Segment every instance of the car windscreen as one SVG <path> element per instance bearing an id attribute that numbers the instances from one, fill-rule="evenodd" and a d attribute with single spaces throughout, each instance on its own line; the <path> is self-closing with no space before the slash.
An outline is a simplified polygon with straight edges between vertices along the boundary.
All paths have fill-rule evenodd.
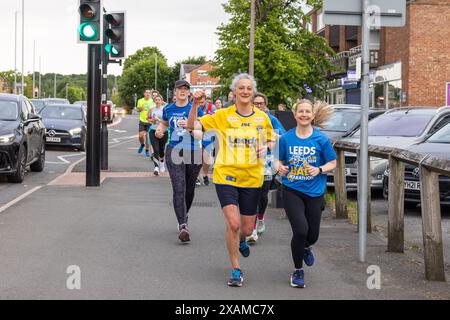
<path id="1" fill-rule="evenodd" d="M 11 121 L 16 120 L 18 117 L 18 105 L 16 102 L 12 101 L 0 101 L 0 120 L 4 120 Z"/>
<path id="2" fill-rule="evenodd" d="M 328 131 L 346 132 L 353 128 L 359 123 L 361 116 L 359 112 L 354 112 L 335 110 L 332 116 L 329 121 L 325 124 L 324 129 Z"/>
<path id="3" fill-rule="evenodd" d="M 450 143 L 450 123 L 449 123 L 434 134 L 427 140 L 427 142 L 436 143 Z"/>
<path id="4" fill-rule="evenodd" d="M 47 102 L 49 105 L 58 104 L 70 104 L 70 102 L 68 100 L 64 99 L 48 99 Z"/>
<path id="5" fill-rule="evenodd" d="M 417 137 L 421 135 L 433 117 L 433 114 L 415 113 L 412 114 L 403 112 L 396 112 L 392 113 L 388 113 L 378 117 L 370 121 L 368 126 L 369 136 L 386 136 Z M 359 130 L 352 136 L 357 136 L 361 135 Z"/>
<path id="6" fill-rule="evenodd" d="M 45 105 L 44 101 L 32 101 L 33 104 L 37 111 L 38 111 L 42 110 L 45 106 Z"/>
<path id="7" fill-rule="evenodd" d="M 47 119 L 52 119 L 73 120 L 82 120 L 82 112 L 81 108 L 70 107 L 54 106 L 49 106 L 45 108 L 44 108 L 41 113 L 42 118 Z"/>

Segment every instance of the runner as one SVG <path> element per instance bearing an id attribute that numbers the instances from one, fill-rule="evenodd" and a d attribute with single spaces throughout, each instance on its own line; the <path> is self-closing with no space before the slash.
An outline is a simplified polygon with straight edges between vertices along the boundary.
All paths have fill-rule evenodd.
<path id="1" fill-rule="evenodd" d="M 326 190 L 327 177 L 326 173 L 331 172 L 336 168 L 336 154 L 327 136 L 313 126 L 322 127 L 331 116 L 332 110 L 328 104 L 320 102 L 315 104 L 308 100 L 300 100 L 293 110 L 297 123 L 297 127 L 291 130 L 280 138 L 279 145 L 279 157 L 280 163 L 276 164 L 283 179 L 283 193 L 285 210 L 292 228 L 293 236 L 291 243 L 291 248 L 295 269 L 291 276 L 290 283 L 292 287 L 305 288 L 303 260 L 308 267 L 314 265 L 314 257 L 311 246 L 317 242 L 319 235 L 322 212 L 324 204 L 324 194 Z"/>
<path id="2" fill-rule="evenodd" d="M 214 135 L 206 133 L 202 139 L 203 153 L 203 165 L 202 169 L 203 173 L 203 182 L 206 187 L 210 184 L 208 175 L 212 163 L 212 159 L 214 146 Z M 199 107 L 201 111 L 202 111 L 204 115 L 211 115 L 215 113 L 217 109 L 212 103 L 209 102 L 205 94 L 199 101 Z M 196 185 L 200 185 L 200 181 L 198 178 Z"/>
<path id="3" fill-rule="evenodd" d="M 138 154 L 142 154 L 145 147 L 145 156 L 149 158 L 150 154 L 148 138 L 148 133 L 150 125 L 148 121 L 148 111 L 155 106 L 155 104 L 152 98 L 152 90 L 145 90 L 144 97 L 138 101 L 137 106 L 137 110 L 140 114 L 139 120 L 139 140 L 141 145 L 138 150 Z"/>
<path id="4" fill-rule="evenodd" d="M 157 138 L 162 139 L 168 129 L 170 138 L 165 155 L 167 168 L 169 172 L 173 190 L 173 200 L 174 208 L 178 222 L 179 230 L 178 238 L 183 243 L 191 242 L 188 226 L 188 216 L 195 194 L 195 181 L 198 176 L 202 166 L 201 141 L 195 141 L 187 129 L 186 131 L 188 115 L 191 109 L 191 104 L 188 99 L 190 88 L 189 82 L 181 80 L 176 82 L 175 87 L 175 93 L 177 97 L 177 102 L 169 105 L 164 108 L 163 117 L 155 135 Z M 200 110 L 196 110 L 198 117 L 203 115 Z"/>
<path id="5" fill-rule="evenodd" d="M 240 74 L 233 79 L 231 87 L 236 96 L 236 105 L 218 111 L 213 115 L 204 116 L 197 121 L 198 105 L 202 92 L 195 93 L 195 100 L 188 121 L 188 128 L 194 129 L 194 136 L 201 136 L 204 131 L 214 130 L 217 134 L 216 138 L 219 142 L 219 149 L 215 165 L 213 181 L 225 216 L 227 229 L 226 234 L 226 241 L 230 259 L 233 270 L 228 286 L 241 287 L 243 283 L 243 275 L 239 261 L 239 251 L 245 257 L 250 256 L 250 249 L 246 241 L 246 236 L 251 236 L 255 219 L 260 190 L 263 183 L 264 154 L 267 149 L 267 144 L 272 142 L 273 130 L 268 115 L 253 107 L 253 97 L 256 92 L 256 83 L 253 77 L 247 74 Z"/>
<path id="6" fill-rule="evenodd" d="M 221 99 L 219 97 L 217 100 L 216 98 L 214 105 L 216 106 L 216 110 L 219 110 L 223 108 L 223 104 Z"/>
<path id="7" fill-rule="evenodd" d="M 258 215 L 254 227 L 253 233 L 247 240 L 249 244 L 253 244 L 257 242 L 260 235 L 264 234 L 266 227 L 264 217 L 268 202 L 268 196 L 271 186 L 275 183 L 276 173 L 273 167 L 274 158 L 272 153 L 268 152 L 265 159 L 264 181 L 258 206 Z M 257 93 L 254 98 L 254 105 L 268 115 L 275 133 L 280 136 L 286 133 L 285 129 L 279 120 L 271 114 L 268 105 L 268 97 L 261 93 Z"/>
<path id="8" fill-rule="evenodd" d="M 165 149 L 168 139 L 168 135 L 167 131 L 162 139 L 156 138 L 156 131 L 160 124 L 161 120 L 163 117 L 163 112 L 164 108 L 163 103 L 163 99 L 158 93 L 154 98 L 156 106 L 150 110 L 148 115 L 148 119 L 151 124 L 149 135 L 150 142 L 153 148 L 152 160 L 155 166 L 154 171 L 154 175 L 157 176 L 161 173 L 163 173 L 166 171 L 164 158 L 165 154 Z"/>

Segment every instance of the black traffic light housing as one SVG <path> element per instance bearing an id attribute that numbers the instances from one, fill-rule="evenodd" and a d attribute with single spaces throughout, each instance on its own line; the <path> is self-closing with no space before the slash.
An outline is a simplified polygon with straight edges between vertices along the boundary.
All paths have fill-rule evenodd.
<path id="1" fill-rule="evenodd" d="M 126 54 L 125 49 L 125 29 L 126 15 L 124 11 L 119 12 L 112 12 L 104 15 L 104 19 L 105 27 L 104 44 L 104 48 L 109 55 L 111 59 L 121 59 L 125 58 Z"/>
<path id="2" fill-rule="evenodd" d="M 112 112 L 111 105 L 109 104 L 102 104 L 102 121 L 106 123 L 111 123 L 113 119 L 112 116 Z"/>
<path id="3" fill-rule="evenodd" d="M 80 18 L 78 30 L 78 43 L 101 44 L 102 42 L 102 18 L 103 14 L 102 9 L 102 0 L 79 0 L 79 10 Z"/>

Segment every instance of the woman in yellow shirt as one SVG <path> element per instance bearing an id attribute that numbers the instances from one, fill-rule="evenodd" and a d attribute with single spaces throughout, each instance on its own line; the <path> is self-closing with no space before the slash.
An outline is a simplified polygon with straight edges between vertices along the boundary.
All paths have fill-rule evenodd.
<path id="1" fill-rule="evenodd" d="M 225 216 L 227 228 L 226 235 L 227 246 L 233 270 L 228 285 L 238 287 L 242 286 L 243 278 L 238 256 L 240 251 L 244 257 L 250 256 L 250 249 L 245 239 L 252 234 L 260 193 L 264 180 L 264 155 L 273 136 L 273 129 L 267 114 L 254 107 L 253 98 L 257 92 L 256 83 L 253 77 L 247 74 L 239 74 L 233 79 L 231 88 L 236 98 L 236 104 L 228 108 L 219 110 L 213 115 L 207 115 L 197 120 L 198 108 L 198 102 L 204 93 L 201 91 L 194 94 L 194 103 L 189 115 L 188 127 L 196 137 L 202 136 L 204 130 L 208 135 L 213 131 L 219 144 L 219 149 L 214 169 L 213 180 Z"/>

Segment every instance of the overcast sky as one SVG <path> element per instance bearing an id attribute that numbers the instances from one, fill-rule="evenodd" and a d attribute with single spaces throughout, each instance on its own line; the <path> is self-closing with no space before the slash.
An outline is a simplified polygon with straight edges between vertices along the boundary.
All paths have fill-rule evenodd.
<path id="1" fill-rule="evenodd" d="M 170 65 L 189 56 L 197 56 L 204 55 L 210 58 L 214 58 L 214 53 L 218 46 L 217 27 L 223 22 L 228 22 L 228 16 L 223 10 L 222 4 L 225 0 L 103 0 L 105 8 L 110 11 L 126 10 L 128 19 L 127 28 L 127 54 L 129 55 L 146 46 L 157 46 L 166 57 Z M 79 0 L 25 0 L 25 73 L 33 71 L 33 41 L 36 40 L 36 69 L 39 69 L 39 56 L 42 56 L 42 73 L 49 73 L 75 74 L 86 73 L 87 45 L 77 43 L 78 9 Z M 0 60 L 0 71 L 14 70 L 14 19 L 15 11 L 21 11 L 22 0 L 0 0 L 0 37 L 1 41 Z M 21 71 L 21 14 L 18 18 L 18 40 L 17 69 Z M 110 68 L 111 74 L 121 74 L 121 69 L 118 65 L 114 65 Z"/>

